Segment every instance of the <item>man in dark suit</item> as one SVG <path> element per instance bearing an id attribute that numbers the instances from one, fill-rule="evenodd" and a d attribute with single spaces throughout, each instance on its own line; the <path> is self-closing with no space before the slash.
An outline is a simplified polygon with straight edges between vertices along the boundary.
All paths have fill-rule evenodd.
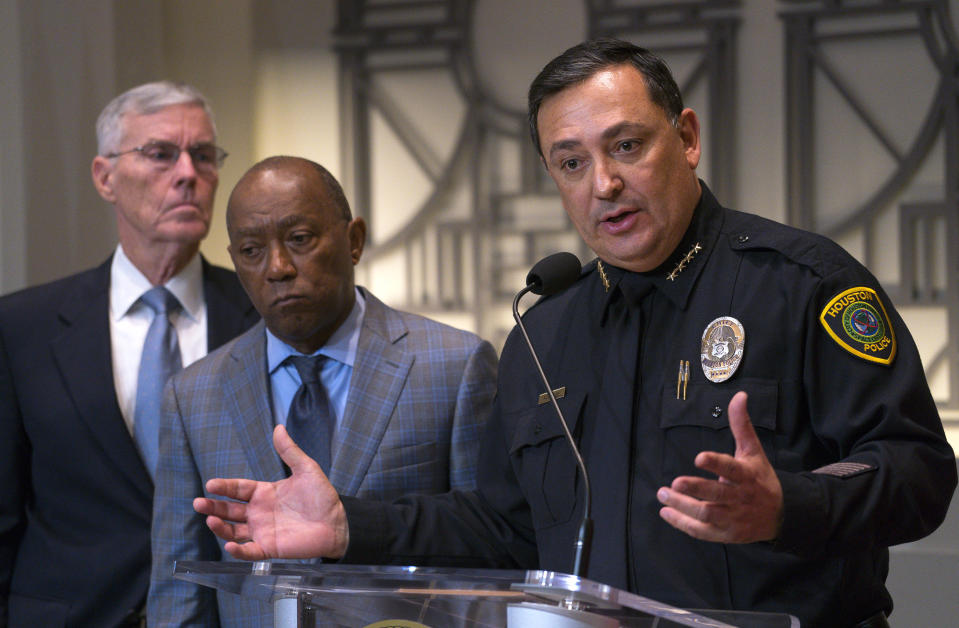
<path id="1" fill-rule="evenodd" d="M 212 477 L 237 476 L 280 481 L 288 472 L 271 446 L 271 432 L 277 423 L 296 429 L 295 407 L 302 380 L 296 361 L 319 360 L 324 406 L 308 413 L 309 424 L 317 425 L 320 413 L 332 419 L 328 429 L 311 439 L 315 455 L 325 458 L 323 469 L 341 494 L 390 500 L 409 493 L 424 494 L 474 488 L 480 440 L 494 396 L 497 359 L 491 345 L 474 334 L 386 306 L 369 291 L 354 284 L 354 265 L 360 262 L 367 230 L 363 218 L 353 217 L 341 187 L 328 171 L 308 159 L 274 156 L 255 165 L 242 178 L 231 195 L 227 213 L 231 252 L 239 277 L 264 321 L 173 378 L 165 396 L 152 532 L 154 556 L 148 619 L 150 627 L 191 625 L 248 627 L 273 625 L 271 606 L 173 578 L 174 561 L 230 559 L 192 508 L 192 500 Z"/>
<path id="2" fill-rule="evenodd" d="M 217 145 L 213 117 L 203 96 L 187 85 L 163 82 L 143 85 L 121 94 L 104 109 L 97 122 L 98 152 L 92 163 L 93 184 L 116 213 L 119 243 L 112 257 L 97 268 L 0 298 L 0 626 L 100 626 L 139 625 L 143 616 L 150 571 L 150 533 L 156 434 L 142 414 L 156 413 L 160 402 L 146 393 L 162 387 L 153 359 L 145 350 L 154 318 L 160 318 L 140 296 L 153 288 L 165 286 L 172 309 L 162 327 L 173 331 L 170 352 L 185 366 L 250 327 L 258 318 L 234 273 L 207 264 L 198 254 L 199 243 L 208 233 L 220 165 L 225 154 Z"/>

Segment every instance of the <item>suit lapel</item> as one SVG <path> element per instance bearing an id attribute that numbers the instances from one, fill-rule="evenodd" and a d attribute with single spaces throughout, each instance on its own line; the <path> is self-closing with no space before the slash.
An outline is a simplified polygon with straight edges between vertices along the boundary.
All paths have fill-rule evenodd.
<path id="1" fill-rule="evenodd" d="M 113 377 L 109 314 L 109 293 L 111 258 L 96 268 L 79 276 L 64 299 L 59 314 L 63 329 L 54 335 L 50 345 L 54 360 L 81 419 L 87 424 L 94 439 L 123 472 L 116 475 L 130 480 L 142 491 L 152 494 L 152 484 L 118 406 Z M 214 268 L 203 259 L 204 295 L 208 309 L 208 347 L 215 348 L 239 334 L 258 318 L 234 275 L 225 270 Z M 272 437 L 268 434 L 267 442 L 272 450 Z"/>
<path id="2" fill-rule="evenodd" d="M 265 327 L 261 321 L 237 339 L 230 352 L 230 359 L 225 362 L 226 372 L 222 380 L 226 387 L 224 394 L 229 400 L 224 404 L 233 420 L 234 426 L 247 457 L 254 479 L 271 481 L 284 478 L 286 474 L 282 462 L 273 448 L 272 433 L 274 422 L 271 407 L 267 368 Z"/>
<path id="3" fill-rule="evenodd" d="M 408 333 L 401 319 L 390 309 L 368 292 L 364 291 L 366 310 L 360 334 L 345 413 L 336 430 L 333 443 L 331 481 L 340 493 L 355 496 L 373 459 L 393 414 L 413 363 L 413 355 L 405 352 L 398 343 Z"/>
<path id="4" fill-rule="evenodd" d="M 109 317 L 109 280 L 111 259 L 79 278 L 74 285 L 73 292 L 65 298 L 59 314 L 63 327 L 61 333 L 55 336 L 50 345 L 54 360 L 81 419 L 87 424 L 94 440 L 101 446 L 106 457 L 113 460 L 123 472 L 116 475 L 134 483 L 138 489 L 148 494 L 152 493 L 152 483 L 124 421 L 117 402 L 113 377 Z"/>

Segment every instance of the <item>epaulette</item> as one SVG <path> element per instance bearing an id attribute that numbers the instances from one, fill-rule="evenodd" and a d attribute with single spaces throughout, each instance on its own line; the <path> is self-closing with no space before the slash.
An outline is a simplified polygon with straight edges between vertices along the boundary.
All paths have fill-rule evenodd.
<path id="1" fill-rule="evenodd" d="M 835 242 L 821 235 L 789 226 L 761 217 L 732 210 L 727 210 L 727 218 L 721 235 L 733 250 L 770 250 L 778 252 L 794 263 L 807 267 L 818 276 L 825 277 L 850 264 L 851 256 Z"/>

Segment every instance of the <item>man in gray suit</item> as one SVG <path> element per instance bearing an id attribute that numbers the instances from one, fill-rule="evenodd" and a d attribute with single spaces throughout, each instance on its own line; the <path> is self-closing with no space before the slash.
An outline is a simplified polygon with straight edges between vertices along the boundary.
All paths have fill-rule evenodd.
<path id="1" fill-rule="evenodd" d="M 331 462 L 324 470 L 341 494 L 388 500 L 410 493 L 434 493 L 473 486 L 478 445 L 495 390 L 496 357 L 491 345 L 473 334 L 388 307 L 363 288 L 354 286 L 354 266 L 361 259 L 367 228 L 362 218 L 353 218 L 339 183 L 322 167 L 303 158 L 273 157 L 256 164 L 242 177 L 230 197 L 227 216 L 231 255 L 241 282 L 264 321 L 172 379 L 165 396 L 152 535 L 154 563 L 148 607 L 148 625 L 272 625 L 270 605 L 172 579 L 174 561 L 230 559 L 191 505 L 210 477 L 248 477 L 263 480 L 280 480 L 288 473 L 272 446 L 273 426 L 284 423 L 291 430 L 302 379 L 289 357 L 324 355 L 320 376 L 333 426 L 327 447 Z"/>

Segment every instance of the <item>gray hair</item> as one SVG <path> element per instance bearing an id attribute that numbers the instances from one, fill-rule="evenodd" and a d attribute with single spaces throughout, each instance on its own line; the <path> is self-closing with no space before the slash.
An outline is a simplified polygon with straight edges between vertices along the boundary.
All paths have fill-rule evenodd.
<path id="1" fill-rule="evenodd" d="M 215 140 L 216 128 L 213 113 L 207 100 L 197 89 L 185 83 L 166 81 L 160 81 L 145 84 L 132 88 L 115 97 L 101 112 L 96 123 L 96 130 L 98 146 L 98 154 L 105 156 L 118 150 L 123 134 L 122 120 L 127 114 L 148 115 L 170 106 L 185 104 L 194 104 L 202 107 L 207 115 L 213 128 Z"/>

